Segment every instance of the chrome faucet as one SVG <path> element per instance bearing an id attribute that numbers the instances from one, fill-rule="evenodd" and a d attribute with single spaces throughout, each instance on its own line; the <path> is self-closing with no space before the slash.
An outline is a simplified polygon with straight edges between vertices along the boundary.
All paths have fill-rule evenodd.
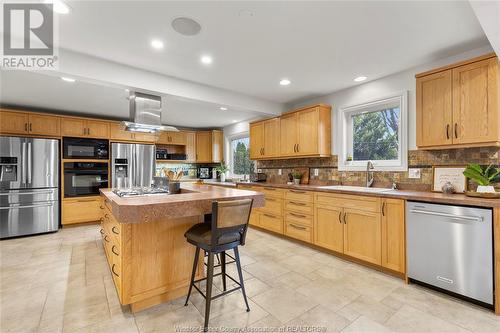
<path id="1" fill-rule="evenodd" d="M 371 187 L 374 181 L 374 176 L 373 171 L 369 171 L 374 169 L 374 166 L 372 162 L 370 161 L 367 162 L 366 173 L 366 187 Z"/>

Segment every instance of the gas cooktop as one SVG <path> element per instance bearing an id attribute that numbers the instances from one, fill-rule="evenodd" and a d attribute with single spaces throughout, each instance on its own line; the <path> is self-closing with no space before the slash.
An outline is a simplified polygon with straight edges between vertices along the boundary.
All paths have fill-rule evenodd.
<path id="1" fill-rule="evenodd" d="M 168 189 L 156 188 L 129 188 L 125 189 L 114 189 L 113 192 L 114 193 L 120 197 L 133 197 L 150 195 L 165 194 L 169 194 L 169 193 Z"/>

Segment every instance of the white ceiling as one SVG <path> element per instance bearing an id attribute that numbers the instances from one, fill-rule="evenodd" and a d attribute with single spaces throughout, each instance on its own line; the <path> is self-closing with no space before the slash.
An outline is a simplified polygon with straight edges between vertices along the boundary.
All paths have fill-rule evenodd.
<path id="1" fill-rule="evenodd" d="M 0 99 L 2 103 L 15 106 L 28 106 L 46 109 L 50 111 L 77 113 L 99 117 L 121 119 L 129 119 L 129 106 L 127 97 L 129 93 L 122 88 L 100 85 L 79 81 L 69 83 L 62 81 L 59 77 L 24 71 L 0 71 Z M 222 127 L 240 121 L 263 117 L 260 113 L 229 107 L 225 112 L 219 109 L 220 105 L 173 96 L 162 96 L 162 123 L 185 127 Z"/>
<path id="2" fill-rule="evenodd" d="M 354 85 L 353 78 L 362 75 L 375 79 L 406 69 L 453 55 L 487 44 L 487 40 L 467 1 L 210 1 L 71 1 L 72 12 L 67 15 L 60 15 L 60 47 L 160 73 L 235 91 L 282 103 L 333 92 Z M 202 26 L 201 34 L 193 37 L 182 36 L 175 32 L 169 23 L 178 16 L 186 16 L 196 19 Z M 150 42 L 154 37 L 164 40 L 165 48 L 160 51 L 151 49 Z M 215 60 L 211 66 L 201 66 L 199 59 L 202 54 L 211 54 Z M 291 79 L 292 83 L 289 87 L 280 87 L 277 82 L 284 77 Z"/>

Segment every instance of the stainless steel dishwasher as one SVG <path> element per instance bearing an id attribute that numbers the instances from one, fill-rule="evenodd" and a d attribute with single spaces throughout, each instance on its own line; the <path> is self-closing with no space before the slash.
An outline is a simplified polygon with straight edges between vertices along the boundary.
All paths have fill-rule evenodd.
<path id="1" fill-rule="evenodd" d="M 493 250 L 492 211 L 487 209 L 416 202 L 407 202 L 406 209 L 406 226 L 408 277 L 415 280 L 470 298 L 489 305 L 493 305 Z"/>

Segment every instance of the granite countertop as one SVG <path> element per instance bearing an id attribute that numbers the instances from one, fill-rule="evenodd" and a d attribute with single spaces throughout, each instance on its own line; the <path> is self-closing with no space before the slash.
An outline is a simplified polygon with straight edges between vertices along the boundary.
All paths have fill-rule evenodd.
<path id="1" fill-rule="evenodd" d="M 489 199 L 470 197 L 463 194 L 447 194 L 435 192 L 404 190 L 393 190 L 375 193 L 351 191 L 347 190 L 327 189 L 320 185 L 295 185 L 281 184 L 262 182 L 239 182 L 238 185 L 245 185 L 270 187 L 311 191 L 357 195 L 392 198 L 427 202 L 434 203 L 441 203 L 459 205 L 466 205 L 482 207 L 500 208 L 500 199 Z"/>
<path id="2" fill-rule="evenodd" d="M 218 200 L 225 200 L 250 198 L 254 199 L 253 207 L 263 207 L 265 202 L 263 193 L 258 192 L 218 186 L 202 185 L 191 183 L 181 183 L 181 194 L 158 194 L 145 196 L 129 197 L 120 197 L 113 193 L 111 189 L 100 189 L 101 192 L 109 202 L 112 213 L 118 222 L 123 223 L 137 223 L 161 220 L 203 215 L 211 212 L 211 206 L 213 201 Z"/>

